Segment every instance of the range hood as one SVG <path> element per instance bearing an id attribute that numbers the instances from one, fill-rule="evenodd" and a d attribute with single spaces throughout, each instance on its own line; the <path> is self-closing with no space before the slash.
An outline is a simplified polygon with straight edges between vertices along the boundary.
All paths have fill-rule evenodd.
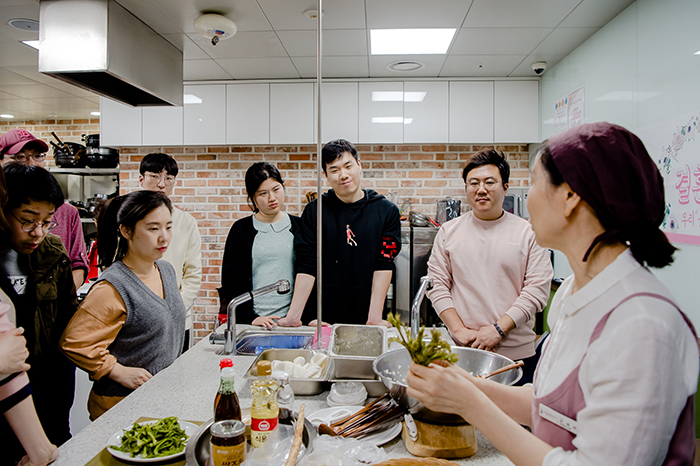
<path id="1" fill-rule="evenodd" d="M 41 0 L 40 5 L 40 27 L 39 68 L 40 72 L 114 100 L 133 106 L 183 106 L 183 53 L 113 0 Z"/>

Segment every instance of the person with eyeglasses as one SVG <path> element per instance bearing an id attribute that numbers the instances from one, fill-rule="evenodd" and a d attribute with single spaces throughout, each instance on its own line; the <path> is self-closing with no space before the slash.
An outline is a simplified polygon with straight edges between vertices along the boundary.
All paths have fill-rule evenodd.
<path id="1" fill-rule="evenodd" d="M 13 163 L 3 166 L 9 198 L 2 211 L 7 221 L 7 230 L 0 233 L 0 288 L 15 307 L 16 326 L 24 328 L 29 356 L 26 362 L 31 366 L 27 372 L 33 394 L 33 399 L 40 422 L 51 443 L 60 446 L 71 437 L 69 420 L 75 386 L 75 367 L 60 351 L 59 338 L 78 307 L 70 260 L 60 238 L 50 233 L 56 226 L 54 215 L 57 208 L 63 204 L 64 198 L 59 184 L 49 172 L 36 166 Z M 3 440 L 3 458 L 18 462 L 24 455 L 24 450 L 4 418 L 0 418 L 0 436 Z"/>
<path id="2" fill-rule="evenodd" d="M 174 267 L 178 285 L 187 313 L 184 350 L 188 349 L 192 343 L 192 309 L 201 285 L 201 236 L 195 218 L 189 214 L 172 205 L 172 236 L 171 243 L 162 258 Z M 170 197 L 173 193 L 179 169 L 177 163 L 174 158 L 167 154 L 161 153 L 152 153 L 146 155 L 142 160 L 139 167 L 139 185 L 146 190 L 160 192 Z"/>
<path id="3" fill-rule="evenodd" d="M 55 212 L 53 218 L 57 225 L 53 231 L 54 234 L 61 238 L 71 260 L 73 279 L 77 290 L 85 281 L 86 275 L 89 264 L 81 220 L 77 209 L 65 201 Z M 48 146 L 42 141 L 27 131 L 20 129 L 14 129 L 4 134 L 0 139 L 0 153 L 5 155 L 1 163 L 5 164 L 14 162 L 29 165 L 46 168 L 46 153 Z"/>
<path id="4" fill-rule="evenodd" d="M 437 233 L 428 266 L 428 273 L 433 279 L 433 288 L 426 293 L 434 308 L 457 344 L 495 352 L 514 360 L 522 359 L 525 363 L 519 385 L 531 382 L 537 361 L 534 326 L 536 312 L 541 312 L 548 301 L 553 271 L 549 251 L 537 245 L 533 231 L 528 221 L 507 212 L 502 207 L 508 188 L 510 167 L 504 155 L 492 149 L 485 149 L 473 155 L 462 173 L 466 188 L 467 200 L 472 210 L 443 224 Z"/>

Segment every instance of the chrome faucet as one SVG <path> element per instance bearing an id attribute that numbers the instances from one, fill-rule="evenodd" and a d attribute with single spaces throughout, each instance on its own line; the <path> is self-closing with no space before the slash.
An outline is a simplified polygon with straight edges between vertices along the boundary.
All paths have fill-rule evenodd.
<path id="1" fill-rule="evenodd" d="M 290 284 L 288 280 L 280 280 L 275 283 L 250 291 L 239 296 L 230 301 L 227 307 L 227 327 L 223 335 L 216 333 L 216 328 L 210 336 L 210 344 L 224 344 L 224 348 L 217 353 L 229 355 L 235 354 L 236 348 L 236 316 L 235 311 L 238 306 L 254 298 L 271 292 L 276 291 L 280 294 L 287 294 L 290 290 Z"/>
<path id="2" fill-rule="evenodd" d="M 420 278 L 420 285 L 412 304 L 411 311 L 411 319 L 410 323 L 411 327 L 411 337 L 415 339 L 417 336 L 420 325 L 420 308 L 427 290 L 432 289 L 433 278 L 427 275 Z"/>

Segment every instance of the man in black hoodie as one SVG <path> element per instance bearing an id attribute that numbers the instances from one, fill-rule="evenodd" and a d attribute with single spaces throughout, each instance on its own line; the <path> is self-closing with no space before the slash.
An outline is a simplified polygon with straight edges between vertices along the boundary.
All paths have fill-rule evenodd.
<path id="1" fill-rule="evenodd" d="M 347 140 L 339 139 L 327 143 L 322 150 L 323 173 L 332 188 L 323 195 L 323 248 L 322 252 L 323 260 L 323 321 L 329 323 L 365 324 L 390 326 L 383 316 L 384 301 L 392 278 L 393 260 L 400 251 L 400 215 L 397 207 L 383 196 L 372 190 L 361 188 L 361 164 L 356 148 Z M 317 259 L 316 233 L 318 203 L 315 199 L 307 205 L 302 215 L 299 230 L 295 238 L 295 247 L 297 272 L 293 298 L 288 315 L 277 323 L 283 326 L 299 326 L 302 320 L 315 326 L 316 312 L 315 282 Z"/>

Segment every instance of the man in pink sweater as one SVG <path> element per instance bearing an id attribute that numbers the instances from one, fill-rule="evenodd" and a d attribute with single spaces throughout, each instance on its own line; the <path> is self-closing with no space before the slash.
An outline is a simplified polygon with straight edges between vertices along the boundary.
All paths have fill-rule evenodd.
<path id="1" fill-rule="evenodd" d="M 510 168 L 504 156 L 493 150 L 482 150 L 474 155 L 463 171 L 468 203 L 473 210 L 444 224 L 437 234 L 428 267 L 428 273 L 433 279 L 433 288 L 427 294 L 438 314 L 449 330 L 452 337 L 458 344 L 496 352 L 514 360 L 522 359 L 525 363 L 523 377 L 519 384 L 530 383 L 537 361 L 535 356 L 534 333 L 535 313 L 542 311 L 548 300 L 553 271 L 549 251 L 536 244 L 534 233 L 528 221 L 504 211 L 502 206 L 508 187 Z"/>

